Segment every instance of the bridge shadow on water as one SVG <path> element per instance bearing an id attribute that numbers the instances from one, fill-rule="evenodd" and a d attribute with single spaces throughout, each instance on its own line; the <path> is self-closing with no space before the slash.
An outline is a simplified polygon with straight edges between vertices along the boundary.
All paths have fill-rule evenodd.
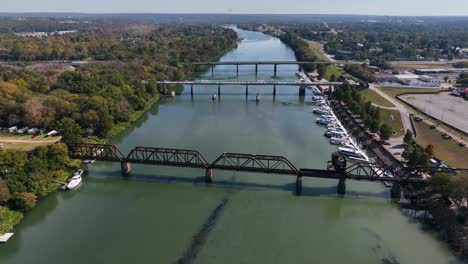
<path id="1" fill-rule="evenodd" d="M 93 176 L 93 178 L 101 178 L 116 179 L 132 181 L 153 183 L 172 184 L 190 184 L 196 186 L 208 186 L 229 189 L 265 191 L 270 190 L 283 191 L 295 195 L 296 193 L 296 178 L 287 176 L 292 182 L 283 184 L 281 183 L 274 184 L 262 183 L 246 182 L 238 181 L 237 177 L 233 176 L 230 180 L 224 179 L 215 180 L 210 184 L 205 183 L 205 176 L 186 177 L 182 176 L 171 176 L 148 174 L 133 174 L 128 177 L 121 176 L 119 171 L 108 171 L 106 172 L 99 172 L 100 176 Z M 375 198 L 388 199 L 389 195 L 389 192 L 385 190 L 381 192 L 372 192 L 351 190 L 347 190 L 346 195 L 337 195 L 337 187 L 338 181 L 330 180 L 331 186 L 306 186 L 308 185 L 303 183 L 301 196 L 319 197 L 322 196 L 336 197 L 357 198 L 366 198 L 364 197 Z"/>

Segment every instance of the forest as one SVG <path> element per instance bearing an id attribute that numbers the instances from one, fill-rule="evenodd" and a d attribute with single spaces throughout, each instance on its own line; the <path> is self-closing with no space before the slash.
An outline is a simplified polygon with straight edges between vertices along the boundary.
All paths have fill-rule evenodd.
<path id="1" fill-rule="evenodd" d="M 25 126 L 61 130 L 65 141 L 80 141 L 82 137 L 94 136 L 100 138 L 107 138 L 115 134 L 114 126 L 134 121 L 136 115 L 146 109 L 159 99 L 159 92 L 154 80 L 183 80 L 194 71 L 193 66 L 187 62 L 215 60 L 237 44 L 237 35 L 234 31 L 221 27 L 202 25 L 182 25 L 132 24 L 113 23 L 107 22 L 100 24 L 93 22 L 89 28 L 67 35 L 57 35 L 45 37 L 21 37 L 8 33 L 0 34 L 0 59 L 4 62 L 0 67 L 0 127 Z M 76 65 L 70 68 L 35 62 L 55 60 L 84 60 L 89 63 Z"/>

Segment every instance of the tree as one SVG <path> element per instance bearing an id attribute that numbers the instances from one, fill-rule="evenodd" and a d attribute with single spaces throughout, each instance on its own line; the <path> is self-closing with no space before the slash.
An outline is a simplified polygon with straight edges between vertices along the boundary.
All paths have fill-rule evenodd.
<path id="1" fill-rule="evenodd" d="M 19 210 L 24 212 L 29 210 L 33 208 L 35 206 L 37 197 L 34 193 L 27 192 L 23 192 L 21 193 L 17 193 L 13 194 L 10 200 L 11 205 L 12 209 Z"/>
<path id="2" fill-rule="evenodd" d="M 68 153 L 68 149 L 66 145 L 62 143 L 57 143 L 50 146 L 48 154 L 49 160 L 51 160 L 55 166 L 56 167 L 60 169 L 66 167 L 70 161 L 70 159 Z"/>
<path id="3" fill-rule="evenodd" d="M 390 137 L 392 134 L 392 130 L 390 126 L 386 124 L 384 124 L 380 126 L 379 134 L 381 139 L 384 141 L 387 141 Z"/>
<path id="4" fill-rule="evenodd" d="M 8 187 L 7 182 L 1 178 L 0 179 L 0 205 L 3 204 L 10 199 L 11 196 L 10 191 Z"/>
<path id="5" fill-rule="evenodd" d="M 82 131 L 81 128 L 77 122 L 71 118 L 65 117 L 60 120 L 60 121 L 56 123 L 56 126 L 60 133 L 62 137 L 62 142 L 67 143 L 65 144 L 72 143 L 78 143 L 82 141 L 82 137 L 81 135 Z"/>
<path id="6" fill-rule="evenodd" d="M 432 144 L 428 144 L 425 149 L 424 151 L 429 157 L 433 157 L 434 155 L 434 146 Z"/>
<path id="7" fill-rule="evenodd" d="M 405 144 L 411 144 L 413 141 L 413 133 L 408 129 L 406 132 L 403 140 Z"/>
<path id="8" fill-rule="evenodd" d="M 439 172 L 429 178 L 428 182 L 434 192 L 439 193 L 444 197 L 446 198 L 450 197 L 453 193 L 455 188 L 454 183 L 452 180 L 453 175 L 448 173 L 441 173 Z"/>
<path id="9" fill-rule="evenodd" d="M 369 128 L 372 133 L 376 133 L 379 129 L 379 124 L 377 120 L 372 120 L 370 124 Z"/>

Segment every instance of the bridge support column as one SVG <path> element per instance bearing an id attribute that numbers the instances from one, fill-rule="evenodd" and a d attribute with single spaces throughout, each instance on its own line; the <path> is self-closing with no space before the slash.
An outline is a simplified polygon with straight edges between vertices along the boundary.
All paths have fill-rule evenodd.
<path id="1" fill-rule="evenodd" d="M 276 85 L 274 85 L 273 88 L 273 95 L 275 98 L 276 94 Z"/>
<path id="2" fill-rule="evenodd" d="M 300 86 L 299 89 L 299 96 L 305 96 L 306 92 L 305 86 Z"/>
<path id="3" fill-rule="evenodd" d="M 255 74 L 258 75 L 258 64 L 255 64 Z"/>
<path id="4" fill-rule="evenodd" d="M 212 66 L 211 69 L 211 74 L 213 77 L 214 73 L 214 66 Z"/>
<path id="5" fill-rule="evenodd" d="M 221 86 L 219 83 L 218 88 L 218 95 L 220 98 L 221 94 Z"/>
<path id="6" fill-rule="evenodd" d="M 212 183 L 213 181 L 213 169 L 211 168 L 207 168 L 206 171 L 205 177 L 205 181 L 208 183 Z"/>
<path id="7" fill-rule="evenodd" d="M 248 96 L 249 90 L 248 84 L 246 84 L 246 88 L 245 92 L 246 98 Z"/>
<path id="8" fill-rule="evenodd" d="M 298 175 L 296 179 L 296 195 L 301 195 L 302 191 L 302 175 Z"/>
<path id="9" fill-rule="evenodd" d="M 239 75 L 239 64 L 236 64 L 236 74 Z"/>
<path id="10" fill-rule="evenodd" d="M 121 171 L 123 176 L 129 176 L 131 172 L 131 163 L 124 161 L 122 162 L 121 163 Z"/>
<path id="11" fill-rule="evenodd" d="M 399 183 L 398 182 L 394 182 L 392 187 L 391 190 L 391 198 L 394 199 L 398 199 L 398 201 L 401 197 L 401 188 Z"/>
<path id="12" fill-rule="evenodd" d="M 276 79 L 277 75 L 277 66 L 279 65 L 275 64 L 274 65 L 274 76 Z"/>
<path id="13" fill-rule="evenodd" d="M 344 178 L 340 178 L 338 184 L 338 188 L 337 193 L 340 195 L 344 195 L 346 192 L 346 179 Z"/>
<path id="14" fill-rule="evenodd" d="M 191 86 L 191 96 L 195 95 L 194 94 L 193 87 L 193 83 Z"/>

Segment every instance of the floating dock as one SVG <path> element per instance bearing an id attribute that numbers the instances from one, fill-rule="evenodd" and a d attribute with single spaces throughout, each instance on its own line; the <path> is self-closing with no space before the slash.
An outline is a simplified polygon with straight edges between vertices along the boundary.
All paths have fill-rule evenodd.
<path id="1" fill-rule="evenodd" d="M 15 233 L 5 233 L 5 234 L 0 236 L 0 243 L 4 243 L 8 241 L 14 234 Z"/>

